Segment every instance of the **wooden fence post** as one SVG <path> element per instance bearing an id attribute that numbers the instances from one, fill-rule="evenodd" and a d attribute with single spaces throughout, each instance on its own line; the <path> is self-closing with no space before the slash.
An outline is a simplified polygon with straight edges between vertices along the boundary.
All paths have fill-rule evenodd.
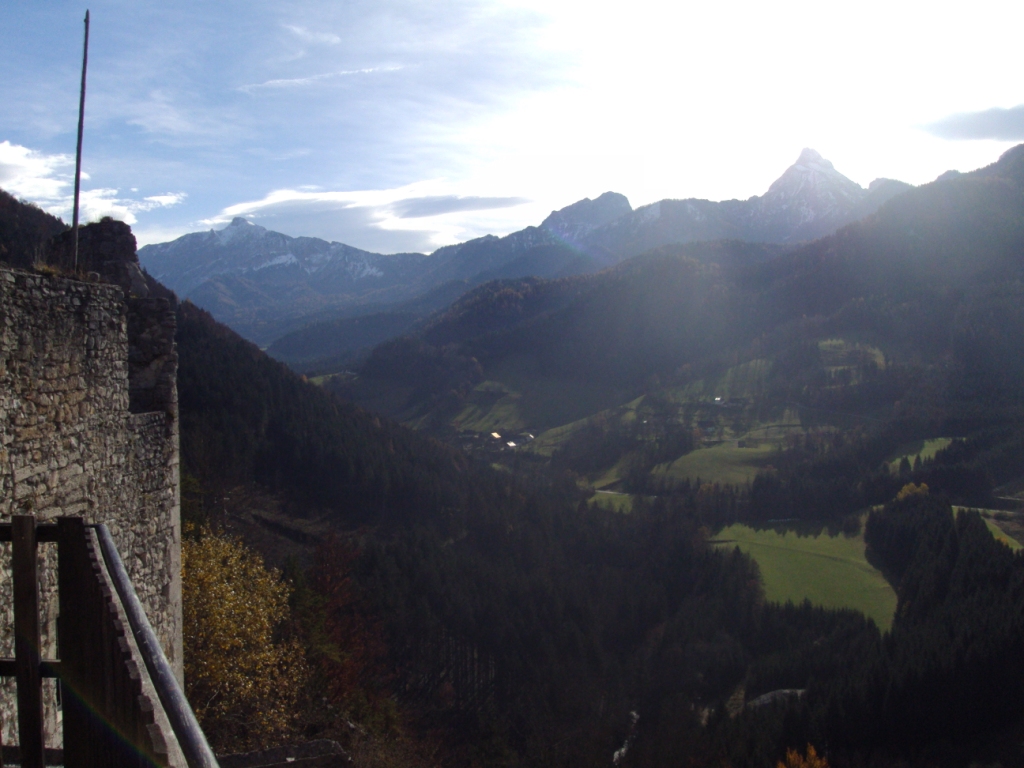
<path id="1" fill-rule="evenodd" d="M 58 656 L 60 660 L 64 756 L 65 768 L 85 768 L 94 764 L 90 757 L 94 748 L 90 741 L 90 730 L 88 705 L 94 698 L 88 681 L 86 648 L 89 641 L 88 612 L 90 604 L 91 569 L 88 559 L 84 521 L 79 517 L 59 517 L 58 522 L 58 583 L 59 605 L 58 628 Z"/>
<path id="2" fill-rule="evenodd" d="M 45 768 L 42 693 L 40 668 L 41 652 L 37 558 L 36 520 L 35 516 L 17 515 L 12 517 L 12 552 L 15 631 L 15 658 L 21 764 L 24 768 Z"/>

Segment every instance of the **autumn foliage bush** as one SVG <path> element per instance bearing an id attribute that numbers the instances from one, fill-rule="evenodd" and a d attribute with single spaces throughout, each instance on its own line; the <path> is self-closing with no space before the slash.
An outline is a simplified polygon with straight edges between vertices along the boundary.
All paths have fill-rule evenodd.
<path id="1" fill-rule="evenodd" d="M 813 745 L 808 743 L 805 755 L 801 755 L 798 750 L 794 749 L 787 750 L 785 761 L 779 761 L 776 768 L 828 768 L 828 763 L 826 759 L 818 755 Z"/>
<path id="2" fill-rule="evenodd" d="M 294 734 L 299 698 L 308 677 L 303 647 L 297 639 L 285 636 L 290 621 L 289 588 L 276 570 L 265 568 L 262 558 L 234 539 L 203 526 L 184 539 L 182 548 L 183 576 L 184 661 L 187 696 L 214 750 L 220 754 L 264 748 L 290 740 Z"/>

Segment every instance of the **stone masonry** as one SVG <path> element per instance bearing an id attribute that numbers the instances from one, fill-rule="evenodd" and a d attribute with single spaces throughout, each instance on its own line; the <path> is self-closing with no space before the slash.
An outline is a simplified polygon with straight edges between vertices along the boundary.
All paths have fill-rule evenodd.
<path id="1" fill-rule="evenodd" d="M 173 299 L 151 296 L 137 266 L 134 238 L 126 225 L 108 220 L 83 229 L 95 244 L 115 242 L 115 249 L 107 248 L 108 263 L 85 280 L 17 270 L 0 265 L 0 520 L 9 521 L 11 514 L 33 514 L 43 521 L 62 515 L 82 515 L 87 522 L 108 524 L 134 585 L 177 676 L 182 679 L 181 577 L 175 329 Z M 56 657 L 56 545 L 42 544 L 41 599 L 43 606 L 44 657 Z M 13 656 L 10 544 L 0 545 L 0 656 Z M 0 707 L 4 744 L 17 742 L 13 679 L 0 686 Z M 51 683 L 46 708 L 48 743 L 59 745 L 59 716 Z"/>

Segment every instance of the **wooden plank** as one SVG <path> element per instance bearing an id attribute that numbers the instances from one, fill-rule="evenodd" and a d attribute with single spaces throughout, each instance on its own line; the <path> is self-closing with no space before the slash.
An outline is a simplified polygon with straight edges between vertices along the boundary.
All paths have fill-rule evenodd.
<path id="1" fill-rule="evenodd" d="M 84 521 L 80 518 L 62 517 L 58 519 L 58 588 L 59 604 L 58 627 L 58 652 L 62 665 L 61 684 L 63 740 L 67 768 L 90 768 L 97 764 L 91 759 L 94 748 L 91 738 L 88 716 L 88 707 L 92 700 L 88 679 L 87 661 L 90 636 L 87 625 L 89 611 L 92 606 L 90 586 L 93 576 L 86 546 Z"/>
<path id="2" fill-rule="evenodd" d="M 23 768 L 45 768 L 42 691 L 40 671 L 41 650 L 37 560 L 36 521 L 34 516 L 20 515 L 12 517 L 12 560 L 15 626 L 15 656 L 20 748 Z"/>
<path id="3" fill-rule="evenodd" d="M 100 568 L 99 553 L 92 547 L 90 542 L 87 555 L 88 567 L 88 609 L 91 619 L 85 628 L 85 633 L 89 638 L 83 647 L 88 653 L 84 670 L 88 678 L 88 686 L 90 707 L 98 711 L 104 711 L 102 701 L 104 688 L 103 645 L 103 630 L 106 620 L 102 588 L 100 580 Z M 98 718 L 91 718 L 89 722 L 91 753 L 89 766 L 103 766 L 114 765 L 109 751 L 109 733 Z"/>
<path id="4" fill-rule="evenodd" d="M 40 678 L 56 678 L 60 677 L 60 673 L 61 665 L 60 661 L 52 659 L 43 659 L 40 664 Z M 17 677 L 15 658 L 0 658 L 0 677 Z"/>
<path id="5" fill-rule="evenodd" d="M 56 524 L 46 523 L 37 524 L 36 542 L 57 542 L 59 534 Z M 12 523 L 0 523 L 0 543 L 8 542 L 12 541 Z"/>
<path id="6" fill-rule="evenodd" d="M 2 760 L 0 760 L 0 766 L 7 765 L 20 765 L 21 758 L 19 745 L 2 747 Z M 45 759 L 47 766 L 64 766 L 63 754 L 63 750 L 58 748 L 46 748 L 45 753 Z"/>

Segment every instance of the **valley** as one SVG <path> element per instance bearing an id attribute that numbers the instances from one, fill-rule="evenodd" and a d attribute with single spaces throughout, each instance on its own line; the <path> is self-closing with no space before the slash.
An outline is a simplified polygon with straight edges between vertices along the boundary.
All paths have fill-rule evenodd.
<path id="1" fill-rule="evenodd" d="M 343 376 L 325 381 L 329 389 L 451 442 L 490 451 L 490 433 L 535 436 L 501 455 L 548 463 L 572 473 L 584 488 L 644 493 L 681 482 L 711 482 L 738 488 L 795 471 L 795 455 L 804 463 L 896 423 L 925 435 L 912 444 L 887 447 L 884 471 L 890 483 L 942 461 L 955 447 L 949 433 L 965 437 L 1003 407 L 994 403 L 1015 395 L 1012 389 L 991 390 L 1006 374 L 990 375 L 993 356 L 976 363 L 967 358 L 978 351 L 964 345 L 972 314 L 1009 299 L 987 299 L 1013 289 L 993 276 L 1019 268 L 992 248 L 1000 237 L 1020 238 L 1015 217 L 999 197 L 999 173 L 1016 173 L 1016 159 L 1007 157 L 997 167 L 937 182 L 894 199 L 873 216 L 834 235 L 784 252 L 736 241 L 662 247 L 598 274 L 552 280 L 498 280 L 466 294 L 404 341 L 381 344 Z M 964 244 L 962 232 L 983 207 L 994 229 L 985 239 Z M 1015 337 L 1016 318 L 1001 310 L 1000 345 Z M 912 276 L 924 250 L 950 255 L 931 258 L 929 275 Z M 997 483 L 1010 481 L 1014 470 L 998 471 Z M 933 216 L 935 205 L 950 212 L 944 220 Z M 955 413 L 974 413 L 971 428 Z M 964 247 L 977 258 L 953 256 Z M 953 207 L 961 196 L 968 208 Z"/>
<path id="2" fill-rule="evenodd" d="M 195 298 L 218 285 L 217 306 L 180 300 L 149 271 L 147 288 L 176 307 L 183 515 L 191 542 L 229 532 L 282 570 L 273 576 L 292 613 L 275 631 L 314 669 L 292 701 L 286 733 L 360 745 L 359 765 L 380 765 L 367 755 L 378 748 L 400 765 L 604 765 L 630 739 L 624 766 L 680 765 L 754 767 L 779 762 L 789 749 L 828 744 L 828 763 L 839 767 L 909 765 L 1013 764 L 1024 718 L 1022 519 L 1024 464 L 1024 149 L 1021 145 L 991 166 L 898 192 L 864 213 L 873 192 L 848 186 L 817 158 L 806 154 L 763 198 L 714 204 L 669 201 L 634 211 L 622 196 L 602 196 L 556 212 L 540 227 L 423 254 L 388 257 L 280 236 L 241 220 L 158 251 L 167 260 L 201 242 L 183 263 L 208 267 L 217 253 L 241 257 L 231 273 L 194 275 Z M 818 231 L 800 229 L 768 205 L 789 190 L 821 190 L 826 181 L 833 207 Z M 44 218 L 30 244 L 46 257 L 46 229 L 63 226 Z M 261 351 L 254 338 L 290 360 L 291 367 Z M 314 265 L 331 263 L 337 289 Z M 29 259 L 22 266 L 45 273 L 53 265 Z M 239 328 L 221 323 L 230 306 Z"/>

